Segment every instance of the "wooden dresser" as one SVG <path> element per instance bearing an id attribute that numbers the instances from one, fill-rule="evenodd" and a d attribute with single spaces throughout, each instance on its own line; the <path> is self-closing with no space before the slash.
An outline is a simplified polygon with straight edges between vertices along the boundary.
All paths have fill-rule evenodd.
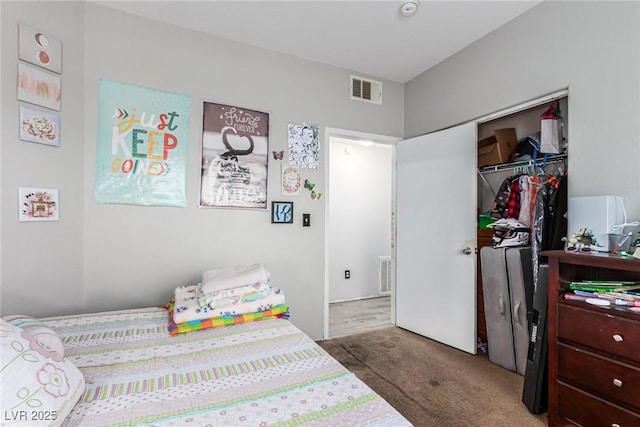
<path id="1" fill-rule="evenodd" d="M 604 308 L 581 301 L 565 300 L 561 295 L 570 281 L 587 280 L 640 280 L 640 259 L 624 259 L 617 255 L 603 254 L 575 254 L 562 251 L 548 251 L 541 254 L 549 257 L 548 339 L 549 347 L 549 393 L 548 420 L 550 426 L 610 426 L 615 427 L 640 426 L 640 313 L 635 313 L 625 307 L 613 306 Z"/>

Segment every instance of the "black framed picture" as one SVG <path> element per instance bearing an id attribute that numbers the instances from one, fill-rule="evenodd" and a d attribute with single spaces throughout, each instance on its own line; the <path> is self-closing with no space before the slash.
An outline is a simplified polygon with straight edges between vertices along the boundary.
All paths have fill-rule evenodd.
<path id="1" fill-rule="evenodd" d="M 293 223 L 293 202 L 276 201 L 272 201 L 272 210 L 271 223 Z"/>

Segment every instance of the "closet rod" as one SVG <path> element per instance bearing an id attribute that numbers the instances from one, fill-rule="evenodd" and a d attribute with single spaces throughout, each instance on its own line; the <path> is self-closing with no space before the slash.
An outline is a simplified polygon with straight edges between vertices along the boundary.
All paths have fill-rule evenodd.
<path id="1" fill-rule="evenodd" d="M 517 168 L 528 167 L 532 166 L 537 167 L 541 167 L 543 162 L 542 158 L 537 160 L 532 160 L 508 163 L 491 166 L 486 166 L 478 169 L 479 174 L 502 171 Z M 560 161 L 566 160 L 567 156 L 566 154 L 560 154 L 556 155 L 551 155 L 547 157 L 546 165 Z"/>

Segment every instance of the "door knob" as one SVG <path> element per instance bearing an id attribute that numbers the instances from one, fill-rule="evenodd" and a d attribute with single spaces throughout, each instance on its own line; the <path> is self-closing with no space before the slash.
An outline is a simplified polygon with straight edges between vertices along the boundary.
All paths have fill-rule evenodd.
<path id="1" fill-rule="evenodd" d="M 470 247 L 466 247 L 461 250 L 462 255 L 463 254 L 466 255 L 470 255 L 473 251 Z"/>

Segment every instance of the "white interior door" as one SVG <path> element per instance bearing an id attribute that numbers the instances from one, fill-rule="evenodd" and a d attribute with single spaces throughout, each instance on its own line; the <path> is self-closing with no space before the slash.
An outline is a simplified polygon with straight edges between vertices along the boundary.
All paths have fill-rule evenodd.
<path id="1" fill-rule="evenodd" d="M 396 143 L 397 179 L 396 315 L 397 326 L 470 353 L 476 354 L 476 191 L 476 123 L 471 123 Z M 462 250 L 470 247 L 470 254 L 464 255 Z"/>

